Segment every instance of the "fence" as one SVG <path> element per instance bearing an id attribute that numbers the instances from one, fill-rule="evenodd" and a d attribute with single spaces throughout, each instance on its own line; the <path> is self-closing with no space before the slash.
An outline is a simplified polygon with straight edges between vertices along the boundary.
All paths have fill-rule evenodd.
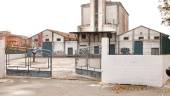
<path id="1" fill-rule="evenodd" d="M 101 70 L 101 47 L 99 46 L 95 47 L 97 48 L 91 47 L 83 48 L 78 50 L 76 53 L 75 64 L 76 62 L 76 73 L 83 75 L 86 75 L 92 77 L 97 77 L 95 78 L 100 79 L 101 75 L 100 68 Z"/>

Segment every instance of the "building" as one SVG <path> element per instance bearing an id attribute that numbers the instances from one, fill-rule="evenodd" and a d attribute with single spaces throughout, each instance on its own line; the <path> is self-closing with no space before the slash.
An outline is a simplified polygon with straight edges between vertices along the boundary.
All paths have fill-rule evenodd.
<path id="1" fill-rule="evenodd" d="M 81 15 L 81 24 L 82 25 L 78 26 L 78 32 L 74 32 L 72 33 L 77 34 L 78 38 L 78 48 L 91 47 L 95 48 L 93 49 L 95 50 L 99 50 L 99 46 L 101 45 L 101 38 L 104 37 L 109 37 L 111 42 L 111 47 L 113 47 L 110 52 L 112 52 L 112 54 L 115 54 L 115 50 L 117 46 L 116 42 L 117 38 L 116 38 L 118 35 L 128 31 L 128 25 L 129 19 L 128 21 L 129 14 L 120 2 L 115 2 L 108 0 L 90 0 L 90 3 L 86 4 L 83 4 L 81 7 L 82 10 Z M 94 51 L 93 53 L 98 53 L 98 51 Z"/>
<path id="2" fill-rule="evenodd" d="M 128 31 L 128 24 L 129 20 L 128 19 L 129 15 L 125 8 L 123 6 L 120 2 L 113 2 L 110 0 L 90 0 L 90 3 L 86 4 L 82 4 L 81 7 L 82 12 L 81 13 L 81 25 L 77 27 L 80 32 L 85 32 L 89 31 L 93 32 L 98 31 L 110 31 L 117 32 L 117 34 Z"/>
<path id="3" fill-rule="evenodd" d="M 77 34 L 78 38 L 78 48 L 80 49 L 89 47 L 93 50 L 89 52 L 92 54 L 100 54 L 99 49 L 101 45 L 101 38 L 104 37 L 109 37 L 109 49 L 109 54 L 137 54 L 150 55 L 167 54 L 169 53 L 168 40 L 168 35 L 162 33 L 158 31 L 142 26 L 140 26 L 129 31 L 128 26 L 128 18 L 129 14 L 120 2 L 115 2 L 108 0 L 91 0 L 89 4 L 84 4 L 81 6 L 82 10 L 82 21 L 80 26 L 78 26 L 78 32 L 74 32 L 72 33 Z"/>
<path id="4" fill-rule="evenodd" d="M 144 26 L 139 26 L 133 29 L 128 31 L 128 32 L 120 34 L 119 37 L 119 42 L 118 44 L 119 52 L 117 53 L 122 54 L 127 54 L 144 55 L 155 55 L 166 54 L 170 54 L 170 44 L 169 35 L 167 35 L 158 31 L 149 28 Z"/>
<path id="5" fill-rule="evenodd" d="M 32 48 L 36 47 L 37 48 L 49 50 L 53 52 L 53 56 L 71 56 L 75 55 L 75 51 L 77 50 L 77 42 L 76 35 L 68 33 L 61 32 L 49 29 L 47 29 L 29 38 L 30 43 L 31 41 Z"/>
<path id="6" fill-rule="evenodd" d="M 27 37 L 25 36 L 19 35 L 11 34 L 11 32 L 5 31 L 0 31 L 0 35 L 5 37 L 5 43 L 6 47 L 26 47 L 27 46 L 27 42 L 26 44 L 27 41 L 26 42 L 27 39 Z"/>

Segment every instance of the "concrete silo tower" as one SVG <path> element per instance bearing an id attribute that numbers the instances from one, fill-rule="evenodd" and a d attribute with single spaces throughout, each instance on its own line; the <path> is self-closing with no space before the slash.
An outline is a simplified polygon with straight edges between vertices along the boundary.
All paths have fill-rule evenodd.
<path id="1" fill-rule="evenodd" d="M 120 33 L 127 32 L 128 30 L 128 18 L 129 14 L 128 13 L 124 7 L 121 2 L 116 2 L 109 0 L 90 0 L 90 3 L 84 4 L 81 5 L 82 11 L 81 17 L 81 21 L 82 21 L 80 26 L 78 26 L 78 31 L 83 32 L 89 32 L 87 31 L 94 32 L 104 32 L 108 31 L 117 32 L 117 34 L 122 34 Z"/>

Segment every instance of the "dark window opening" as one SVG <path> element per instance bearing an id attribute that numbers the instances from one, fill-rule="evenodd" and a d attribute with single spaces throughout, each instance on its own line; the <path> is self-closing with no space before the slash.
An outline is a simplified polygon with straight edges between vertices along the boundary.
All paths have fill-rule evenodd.
<path id="1" fill-rule="evenodd" d="M 140 32 L 140 36 L 141 35 L 144 33 Z"/>
<path id="2" fill-rule="evenodd" d="M 139 37 L 139 40 L 143 40 L 145 38 L 143 37 Z"/>
<path id="3" fill-rule="evenodd" d="M 86 34 L 82 34 L 82 39 L 86 39 Z"/>
<path id="4" fill-rule="evenodd" d="M 99 46 L 94 46 L 94 54 L 99 54 Z"/>
<path id="5" fill-rule="evenodd" d="M 121 54 L 126 55 L 130 54 L 130 49 L 128 48 L 121 48 Z"/>
<path id="6" fill-rule="evenodd" d="M 129 40 L 129 37 L 124 37 L 124 40 Z"/>
<path id="7" fill-rule="evenodd" d="M 61 41 L 61 39 L 59 38 L 57 38 L 57 41 Z"/>
<path id="8" fill-rule="evenodd" d="M 159 48 L 151 48 L 151 55 L 159 55 Z"/>
<path id="9" fill-rule="evenodd" d="M 33 40 L 37 42 L 38 40 L 39 39 L 35 39 Z"/>
<path id="10" fill-rule="evenodd" d="M 79 45 L 83 47 L 84 46 L 84 47 L 88 45 L 81 45 Z"/>
<path id="11" fill-rule="evenodd" d="M 49 42 L 49 39 L 45 39 L 46 42 Z"/>
<path id="12" fill-rule="evenodd" d="M 155 36 L 154 38 L 155 40 L 159 40 L 159 36 Z"/>
<path id="13" fill-rule="evenodd" d="M 109 55 L 115 55 L 115 44 L 110 44 L 109 47 Z"/>

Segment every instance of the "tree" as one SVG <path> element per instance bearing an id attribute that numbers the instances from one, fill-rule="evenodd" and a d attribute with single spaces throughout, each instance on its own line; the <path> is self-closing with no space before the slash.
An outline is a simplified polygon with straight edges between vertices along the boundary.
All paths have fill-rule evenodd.
<path id="1" fill-rule="evenodd" d="M 168 26 L 170 26 L 170 0 L 160 0 L 160 3 L 159 8 L 161 13 L 162 19 L 162 23 Z"/>

